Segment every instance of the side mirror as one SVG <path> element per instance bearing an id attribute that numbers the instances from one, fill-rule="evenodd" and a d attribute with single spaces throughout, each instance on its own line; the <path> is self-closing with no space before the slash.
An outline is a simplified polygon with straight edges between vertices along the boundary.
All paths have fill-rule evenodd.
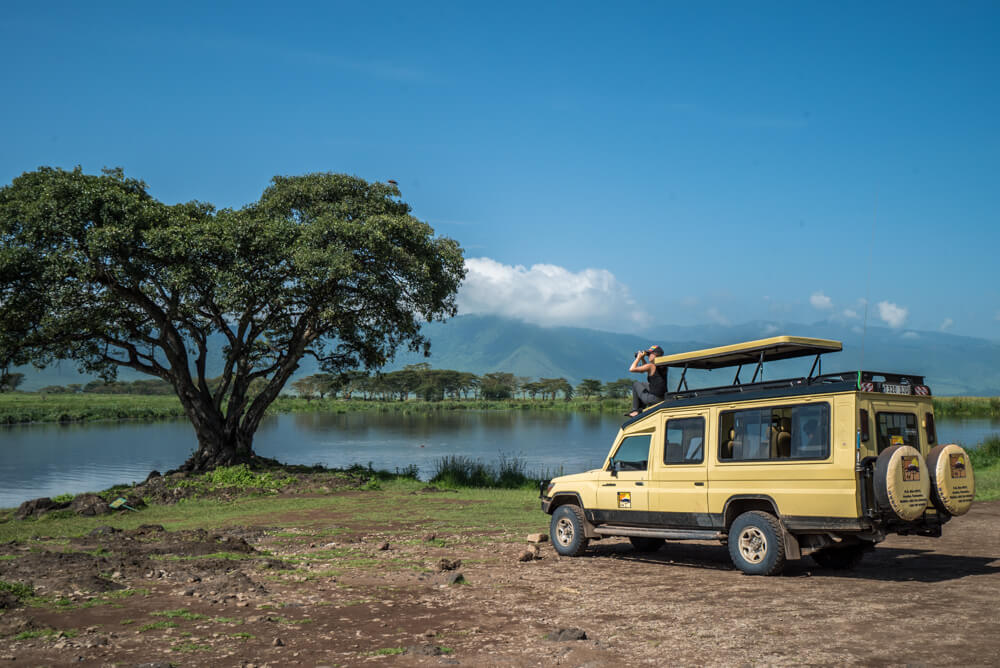
<path id="1" fill-rule="evenodd" d="M 618 473 L 620 469 L 620 462 L 613 459 L 610 463 L 610 472 L 613 477 L 617 477 Z"/>

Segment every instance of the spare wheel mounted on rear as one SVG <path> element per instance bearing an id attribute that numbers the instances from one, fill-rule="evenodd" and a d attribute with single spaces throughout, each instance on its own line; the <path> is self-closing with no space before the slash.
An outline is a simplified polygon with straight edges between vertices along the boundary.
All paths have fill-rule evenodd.
<path id="1" fill-rule="evenodd" d="M 921 517 L 927 507 L 930 491 L 930 477 L 926 471 L 926 464 L 917 449 L 907 445 L 896 445 L 885 449 L 878 457 L 874 470 L 874 489 L 877 503 L 880 509 L 891 513 L 900 519 L 909 522 L 916 520 Z"/>
<path id="2" fill-rule="evenodd" d="M 975 480 L 969 455 L 963 448 L 955 444 L 938 445 L 930 451 L 927 460 L 927 466 L 929 474 L 931 500 L 938 510 L 957 516 L 967 514 L 975 495 Z"/>

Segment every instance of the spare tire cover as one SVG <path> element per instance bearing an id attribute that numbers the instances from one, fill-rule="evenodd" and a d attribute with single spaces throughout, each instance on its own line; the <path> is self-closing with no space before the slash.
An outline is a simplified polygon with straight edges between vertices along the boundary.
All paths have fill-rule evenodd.
<path id="1" fill-rule="evenodd" d="M 927 463 L 931 486 L 931 500 L 938 509 L 955 516 L 963 515 L 969 510 L 975 495 L 975 482 L 970 457 L 961 446 L 954 444 L 938 445 L 929 452 Z"/>
<path id="2" fill-rule="evenodd" d="M 927 507 L 930 490 L 930 479 L 926 469 L 926 465 L 918 450 L 909 445 L 898 445 L 887 448 L 879 455 L 874 470 L 874 491 L 880 509 L 890 512 L 905 521 L 913 521 L 920 517 Z"/>

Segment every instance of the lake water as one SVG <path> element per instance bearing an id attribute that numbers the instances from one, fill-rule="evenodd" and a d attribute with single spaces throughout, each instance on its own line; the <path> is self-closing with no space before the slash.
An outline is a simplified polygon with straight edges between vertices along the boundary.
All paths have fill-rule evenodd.
<path id="1" fill-rule="evenodd" d="M 569 473 L 599 467 L 620 425 L 620 416 L 545 411 L 458 411 L 415 415 L 367 412 L 334 414 L 312 413 L 278 415 L 264 420 L 254 443 L 257 454 L 294 464 L 319 464 L 341 468 L 357 463 L 390 470 L 416 464 L 424 480 L 433 474 L 437 460 L 452 453 L 492 463 L 502 454 L 522 457 L 530 472 Z M 193 430 L 186 420 L 147 423 L 107 423 L 72 425 L 43 424 L 0 428 L 0 507 L 13 507 L 30 498 L 100 490 L 119 483 L 144 480 L 151 470 L 165 471 L 180 466 L 197 445 Z M 1000 420 L 978 419 L 940 419 L 936 422 L 940 441 L 975 445 L 991 434 L 1000 434 Z"/>

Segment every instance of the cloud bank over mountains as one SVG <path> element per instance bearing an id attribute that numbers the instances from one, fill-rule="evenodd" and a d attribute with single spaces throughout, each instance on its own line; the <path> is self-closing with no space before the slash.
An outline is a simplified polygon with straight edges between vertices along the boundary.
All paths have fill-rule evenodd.
<path id="1" fill-rule="evenodd" d="M 459 312 L 465 314 L 491 314 L 514 318 L 544 326 L 577 326 L 622 331 L 641 329 L 650 323 L 632 297 L 627 286 L 622 283 L 608 270 L 589 268 L 576 272 L 553 264 L 517 265 L 507 265 L 486 257 L 466 259 L 467 276 L 458 294 Z"/>
<path id="2" fill-rule="evenodd" d="M 466 258 L 467 276 L 458 294 L 459 313 L 471 315 L 496 315 L 546 327 L 578 327 L 625 333 L 651 333 L 668 324 L 701 324 L 729 326 L 735 322 L 758 319 L 756 315 L 728 295 L 706 300 L 702 297 L 676 297 L 665 307 L 662 302 L 643 309 L 633 296 L 628 286 L 607 269 L 589 268 L 575 271 L 553 264 L 509 265 L 487 257 Z M 814 290 L 806 297 L 790 296 L 785 300 L 764 296 L 770 318 L 807 320 L 810 314 L 820 313 L 827 320 L 852 326 L 862 332 L 862 320 L 881 323 L 898 333 L 919 328 L 919 324 L 911 324 L 911 308 L 884 298 L 867 306 L 867 299 L 837 300 L 822 290 Z M 946 316 L 937 329 L 942 332 L 954 330 L 955 320 Z M 671 323 L 657 316 L 668 312 L 675 318 Z"/>

